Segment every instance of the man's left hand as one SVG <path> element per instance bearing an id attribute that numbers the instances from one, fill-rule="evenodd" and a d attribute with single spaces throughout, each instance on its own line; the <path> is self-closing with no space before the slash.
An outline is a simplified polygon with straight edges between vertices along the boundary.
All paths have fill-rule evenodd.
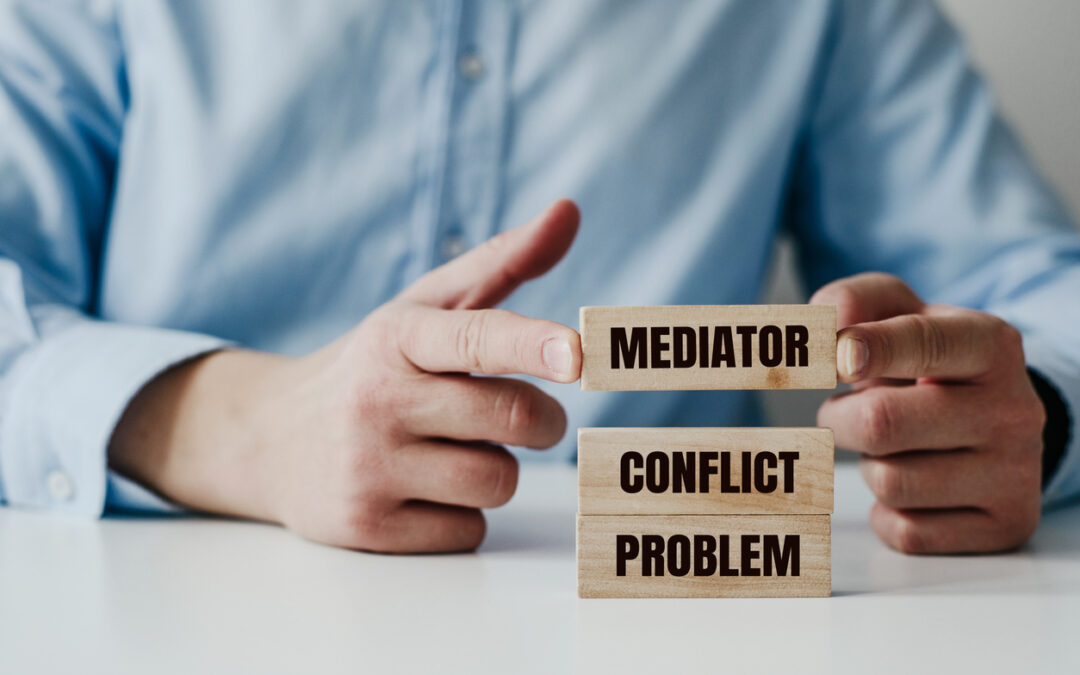
<path id="1" fill-rule="evenodd" d="M 823 287 L 813 297 L 810 304 L 835 304 L 838 308 L 837 370 L 841 381 L 853 384 L 855 390 L 831 397 L 818 411 L 818 425 L 833 428 L 837 445 L 861 453 L 861 473 L 878 500 L 870 514 L 871 526 L 886 544 L 905 553 L 991 552 L 1017 548 L 1030 538 L 1040 518 L 1042 441 L 1045 410 L 1028 376 L 1019 332 L 1003 320 L 982 312 L 956 307 L 924 304 L 902 281 L 889 275 L 870 273 L 839 280 Z"/>

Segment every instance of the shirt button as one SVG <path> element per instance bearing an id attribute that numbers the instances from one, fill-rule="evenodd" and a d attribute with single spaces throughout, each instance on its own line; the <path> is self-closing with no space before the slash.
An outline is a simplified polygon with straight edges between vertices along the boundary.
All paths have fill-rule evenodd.
<path id="1" fill-rule="evenodd" d="M 458 66 L 460 74 L 465 78 L 471 80 L 477 80 L 484 75 L 486 68 L 484 61 L 479 54 L 473 51 L 469 51 L 464 53 L 460 56 Z"/>
<path id="2" fill-rule="evenodd" d="M 47 475 L 47 484 L 48 490 L 53 499 L 57 501 L 67 501 L 71 499 L 74 494 L 74 486 L 67 474 L 60 470 L 54 470 Z"/>
<path id="3" fill-rule="evenodd" d="M 440 252 L 444 260 L 451 260 L 459 256 L 467 250 L 468 246 L 464 236 L 453 234 L 445 237 L 442 241 L 440 247 Z"/>

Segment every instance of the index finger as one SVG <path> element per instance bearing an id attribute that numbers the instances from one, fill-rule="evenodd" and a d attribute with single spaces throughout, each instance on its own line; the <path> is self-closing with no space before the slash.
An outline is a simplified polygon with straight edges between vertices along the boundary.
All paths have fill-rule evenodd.
<path id="1" fill-rule="evenodd" d="M 457 258 L 427 273 L 399 294 L 402 299 L 445 308 L 468 309 L 492 307 L 507 297 L 521 284 L 544 274 L 563 258 L 575 238 L 580 221 L 580 213 L 576 205 L 568 200 L 559 200 L 527 224 L 501 233 Z"/>
<path id="2" fill-rule="evenodd" d="M 872 378 L 928 378 L 967 379 L 977 377 L 989 371 L 998 355 L 996 319 L 980 312 L 958 312 L 936 314 L 910 314 L 851 326 L 839 332 L 837 346 L 837 368 L 841 381 L 850 383 Z"/>
<path id="3" fill-rule="evenodd" d="M 854 324 L 880 320 L 899 315 L 921 312 L 925 306 L 917 294 L 898 277 L 880 272 L 866 272 L 834 281 L 817 290 L 809 300 L 810 304 L 829 304 L 837 306 L 837 329 L 843 329 Z"/>
<path id="4" fill-rule="evenodd" d="M 417 368 L 431 373 L 470 373 L 490 375 L 523 374 L 563 383 L 574 382 L 580 375 L 582 358 L 580 337 L 576 331 L 556 322 L 530 318 L 505 310 L 491 309 L 469 310 L 444 310 L 421 305 L 413 305 L 402 313 L 398 343 L 404 356 Z"/>

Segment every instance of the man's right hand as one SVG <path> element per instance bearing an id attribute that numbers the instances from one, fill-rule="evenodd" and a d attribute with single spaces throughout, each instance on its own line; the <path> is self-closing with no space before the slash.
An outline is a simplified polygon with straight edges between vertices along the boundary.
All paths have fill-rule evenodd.
<path id="1" fill-rule="evenodd" d="M 112 468 L 179 504 L 196 509 L 280 523 L 309 539 L 341 547 L 390 552 L 468 551 L 481 543 L 486 526 L 480 509 L 505 504 L 516 490 L 517 461 L 500 443 L 546 449 L 565 435 L 566 417 L 559 403 L 536 387 L 516 379 L 483 376 L 526 374 L 565 384 L 577 380 L 581 366 L 581 345 L 576 330 L 492 308 L 523 282 L 544 274 L 565 255 L 576 234 L 580 214 L 573 203 L 561 200 L 526 226 L 505 232 L 421 278 L 334 343 L 306 357 L 292 358 L 241 350 L 225 350 L 176 366 L 153 380 L 132 400 L 116 429 L 108 452 Z"/>

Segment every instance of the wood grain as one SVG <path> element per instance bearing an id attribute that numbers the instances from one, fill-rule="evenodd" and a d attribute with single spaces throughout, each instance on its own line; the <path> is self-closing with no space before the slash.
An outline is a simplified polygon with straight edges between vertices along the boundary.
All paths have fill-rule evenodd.
<path id="1" fill-rule="evenodd" d="M 586 515 L 675 514 L 830 514 L 833 509 L 833 475 L 834 447 L 832 430 L 820 428 L 581 428 L 578 432 L 579 512 Z M 703 466 L 714 470 L 710 473 L 701 471 Z"/>
<path id="2" fill-rule="evenodd" d="M 820 305 L 722 305 L 713 306 L 627 306 L 581 307 L 580 326 L 584 356 L 580 386 L 584 390 L 696 390 L 719 389 L 831 389 L 836 387 L 836 307 Z"/>
<path id="3" fill-rule="evenodd" d="M 831 594 L 830 515 L 634 516 L 595 516 L 579 515 L 577 521 L 578 593 L 581 598 L 618 598 L 825 597 Z M 703 555 L 694 554 L 694 547 L 710 542 L 715 542 L 715 555 L 702 545 Z M 630 557 L 635 539 L 639 544 L 638 555 Z M 761 576 L 746 576 L 743 572 L 757 569 Z M 778 556 L 779 546 L 784 546 L 785 559 Z M 621 557 L 624 576 L 617 575 Z M 743 546 L 752 553 L 743 559 Z M 653 554 L 646 556 L 644 550 L 648 544 Z M 720 575 L 721 569 L 735 575 Z M 721 551 L 728 552 L 725 560 Z"/>

